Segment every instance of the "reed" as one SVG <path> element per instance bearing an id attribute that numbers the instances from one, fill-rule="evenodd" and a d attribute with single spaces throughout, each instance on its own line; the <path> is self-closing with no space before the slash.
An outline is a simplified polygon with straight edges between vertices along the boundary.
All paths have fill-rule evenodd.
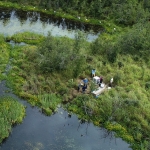
<path id="1" fill-rule="evenodd" d="M 20 124 L 22 122 L 25 115 L 25 107 L 16 100 L 14 98 L 10 97 L 0 97 L 0 143 L 6 138 L 8 137 L 11 132 L 11 127 L 16 124 Z"/>
<path id="2" fill-rule="evenodd" d="M 37 45 L 43 41 L 44 40 L 44 36 L 39 34 L 37 34 L 33 32 L 22 32 L 24 33 L 19 33 L 15 34 L 12 36 L 7 37 L 6 39 L 7 41 L 12 40 L 17 43 L 23 42 L 27 44 L 30 44 Z"/>
<path id="3" fill-rule="evenodd" d="M 5 78 L 5 73 L 6 71 L 5 70 L 9 60 L 10 47 L 9 46 L 5 41 L 5 37 L 4 36 L 0 34 L 0 80 L 1 80 Z"/>
<path id="4" fill-rule="evenodd" d="M 41 94 L 37 95 L 37 97 L 39 100 L 39 102 L 43 111 L 46 115 L 51 115 L 56 109 L 59 103 L 60 104 L 61 103 L 61 99 L 54 94 L 50 93 L 52 94 Z"/>

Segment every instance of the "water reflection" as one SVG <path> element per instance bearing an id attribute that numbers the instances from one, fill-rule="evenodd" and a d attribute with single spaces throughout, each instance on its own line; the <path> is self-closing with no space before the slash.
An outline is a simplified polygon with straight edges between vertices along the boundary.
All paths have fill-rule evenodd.
<path id="1" fill-rule="evenodd" d="M 53 36 L 66 36 L 70 38 L 74 38 L 74 37 L 77 32 L 77 30 L 80 30 L 87 34 L 87 39 L 88 41 L 92 41 L 96 39 L 100 33 L 95 33 L 91 30 L 85 25 L 84 25 L 81 23 L 70 22 L 63 18 L 60 19 L 46 16 L 43 14 L 42 14 L 35 12 L 23 12 L 12 10 L 14 11 L 10 11 L 2 12 L 0 14 L 0 33 L 2 33 L 6 35 L 12 35 L 19 32 L 29 31 L 42 34 L 46 36 L 49 31 L 51 32 Z M 88 29 L 88 33 L 87 31 Z"/>

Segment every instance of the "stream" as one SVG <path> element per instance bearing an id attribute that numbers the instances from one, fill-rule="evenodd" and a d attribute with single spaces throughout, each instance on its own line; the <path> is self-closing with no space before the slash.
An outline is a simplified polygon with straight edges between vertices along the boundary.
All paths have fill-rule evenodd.
<path id="1" fill-rule="evenodd" d="M 120 138 L 115 138 L 113 132 L 109 133 L 106 129 L 94 126 L 92 123 L 84 122 L 78 119 L 76 115 L 74 114 L 68 116 L 68 112 L 59 106 L 56 113 L 51 116 L 46 116 L 42 114 L 40 109 L 36 107 L 33 107 L 25 101 L 19 98 L 12 93 L 11 89 L 7 89 L 5 81 L 0 82 L 0 96 L 4 95 L 8 95 L 15 98 L 26 107 L 26 115 L 24 119 L 22 124 L 14 126 L 10 135 L 0 146 L 0 150 L 131 150 L 130 145 L 125 142 Z M 46 35 L 50 30 L 54 36 L 67 36 L 73 38 L 76 31 L 75 29 L 70 31 L 67 26 L 65 28 L 60 25 L 56 25 L 53 21 L 45 23 L 41 21 L 39 13 L 35 13 L 31 12 L 27 13 L 27 19 L 24 19 L 24 21 L 20 20 L 15 9 L 10 12 L 0 12 L 0 33 L 7 35 L 11 35 L 18 32 L 31 31 L 39 33 Z M 93 34 L 89 32 L 88 35 L 88 40 L 91 41 L 97 38 L 98 34 Z M 8 66 L 5 70 L 8 71 Z"/>
<path id="2" fill-rule="evenodd" d="M 53 36 L 66 36 L 70 38 L 74 38 L 79 29 L 85 33 L 87 37 L 87 41 L 92 42 L 90 41 L 94 41 L 97 38 L 100 33 L 100 31 L 96 33 L 89 27 L 87 27 L 81 23 L 79 24 L 72 22 L 71 23 L 62 18 L 58 20 L 58 19 L 46 16 L 42 16 L 41 18 L 41 14 L 36 12 L 22 12 L 14 10 L 5 10 L 0 13 L 0 33 L 1 33 L 7 36 L 9 35 L 10 36 L 16 33 L 18 33 L 28 31 L 38 33 L 46 36 L 48 34 L 49 30 Z"/>

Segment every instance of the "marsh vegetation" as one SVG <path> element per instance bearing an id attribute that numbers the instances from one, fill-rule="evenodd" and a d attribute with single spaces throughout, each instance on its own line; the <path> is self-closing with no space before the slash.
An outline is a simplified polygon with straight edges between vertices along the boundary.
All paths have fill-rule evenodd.
<path id="1" fill-rule="evenodd" d="M 79 118 L 87 121 L 91 121 L 98 126 L 103 126 L 109 130 L 116 131 L 117 136 L 121 137 L 132 145 L 133 149 L 141 149 L 141 145 L 144 147 L 148 146 L 149 132 L 150 132 L 149 123 L 149 96 L 150 62 L 144 57 L 148 57 L 146 50 L 144 53 L 144 48 L 139 50 L 135 56 L 131 52 L 126 50 L 123 43 L 128 43 L 128 38 L 124 38 L 127 36 L 131 36 L 129 43 L 132 39 L 136 42 L 135 38 L 139 38 L 139 36 L 131 35 L 131 29 L 126 32 L 122 32 L 121 34 L 115 33 L 110 35 L 105 33 L 100 36 L 97 40 L 92 43 L 87 43 L 83 34 L 79 33 L 74 40 L 64 37 L 59 38 L 51 36 L 51 33 L 46 37 L 41 37 L 38 35 L 34 34 L 39 40 L 39 36 L 42 42 L 34 42 L 30 41 L 31 44 L 23 46 L 16 46 L 8 49 L 7 53 L 12 59 L 11 64 L 12 68 L 9 72 L 7 78 L 7 84 L 13 89 L 16 94 L 25 99 L 33 105 L 41 107 L 46 115 L 51 115 L 55 110 L 58 104 L 62 103 L 69 111 L 77 114 Z M 87 94 L 77 93 L 77 79 L 85 77 L 91 78 L 91 69 L 95 67 L 98 74 L 103 76 L 105 82 L 109 82 L 109 79 L 114 75 L 114 82 L 113 87 L 111 90 L 104 93 L 96 99 L 91 94 L 85 93 Z M 32 33 L 19 33 L 18 35 L 14 35 L 9 39 L 19 39 L 19 42 L 25 42 L 24 39 L 31 38 Z M 138 33 L 142 36 L 144 41 L 148 40 L 141 29 Z M 136 31 L 138 26 L 134 26 L 132 31 Z M 142 28 L 146 30 L 147 26 Z M 2 42 L 6 44 L 8 44 L 4 41 Z"/>
<path id="2" fill-rule="evenodd" d="M 1 142 L 10 135 L 12 126 L 14 126 L 14 125 L 22 123 L 22 121 L 25 115 L 25 107 L 16 100 L 14 98 L 10 97 L 0 97 L 0 129 L 1 127 L 0 132 L 0 142 Z"/>
<path id="3" fill-rule="evenodd" d="M 120 137 L 129 143 L 134 150 L 148 150 L 150 147 L 150 128 L 149 124 L 150 120 L 150 45 L 150 25 L 148 20 L 149 14 L 149 3 L 146 1 L 143 2 L 134 0 L 135 1 L 124 1 L 119 3 L 106 1 L 101 2 L 93 1 L 93 8 L 83 9 L 89 5 L 89 2 L 83 1 L 86 6 L 80 3 L 75 5 L 74 12 L 76 17 L 76 11 L 84 16 L 91 16 L 96 19 L 104 18 L 103 19 L 104 26 L 106 30 L 95 41 L 90 43 L 86 41 L 86 36 L 81 32 L 77 33 L 74 40 L 66 37 L 53 37 L 50 32 L 46 37 L 38 34 L 26 32 L 17 34 L 7 37 L 0 36 L 0 50 L 1 72 L 0 79 L 7 79 L 7 85 L 13 89 L 14 93 L 28 101 L 31 105 L 40 107 L 46 115 L 51 115 L 56 109 L 57 105 L 61 103 L 68 111 L 76 113 L 81 120 L 93 122 L 97 126 L 102 126 L 111 131 L 115 131 L 116 135 Z M 91 71 L 94 67 L 97 71 L 97 75 L 100 75 L 104 77 L 104 82 L 107 83 L 113 75 L 114 79 L 113 88 L 110 90 L 105 92 L 96 99 L 88 92 L 84 94 L 77 91 L 78 81 L 86 77 L 90 80 L 91 78 Z M 56 10 L 54 3 L 48 3 L 52 5 L 47 5 L 42 1 L 38 4 L 34 0 L 32 4 L 26 1 L 29 5 L 38 5 L 38 9 L 42 8 L 51 10 L 51 7 Z M 75 1 L 67 2 L 69 3 L 61 2 L 65 4 L 61 7 L 57 8 L 61 13 L 65 11 L 73 15 L 73 11 L 65 8 Z M 12 40 L 16 42 L 25 42 L 29 45 L 12 47 L 5 41 Z M 3 74 L 9 59 L 12 58 L 11 65 L 11 69 L 7 75 Z M 84 7 L 81 9 L 78 8 L 79 5 Z M 96 2 L 103 5 L 96 5 Z M 88 87 L 92 87 L 91 82 Z M 96 11 L 98 10 L 102 10 L 102 12 Z M 99 6 L 98 9 L 94 7 Z M 105 21 L 108 19 L 107 24 Z M 44 7 L 49 6 L 49 8 Z"/>

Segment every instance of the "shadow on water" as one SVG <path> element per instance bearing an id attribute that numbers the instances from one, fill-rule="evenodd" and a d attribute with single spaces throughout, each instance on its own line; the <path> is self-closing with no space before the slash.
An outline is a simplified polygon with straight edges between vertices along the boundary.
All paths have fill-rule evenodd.
<path id="1" fill-rule="evenodd" d="M 28 31 L 38 33 L 45 35 L 47 35 L 49 31 L 51 32 L 53 36 L 66 36 L 73 39 L 78 30 L 80 30 L 86 34 L 87 35 L 87 39 L 88 41 L 92 41 L 96 39 L 102 30 L 100 31 L 97 30 L 93 27 L 91 25 L 80 23 L 65 19 L 66 18 L 55 18 L 55 17 L 50 15 L 48 16 L 42 13 L 34 12 L 30 12 L 15 10 L 7 10 L 7 9 L 0 12 L 0 26 L 1 30 L 0 32 L 6 35 L 12 35 L 16 33 L 21 32 Z"/>
<path id="2" fill-rule="evenodd" d="M 15 98 L 20 102 L 27 107 L 26 110 L 26 116 L 22 124 L 13 127 L 11 135 L 6 139 L 0 147 L 0 150 L 31 150 L 35 149 L 42 150 L 130 150 L 129 145 L 119 138 L 115 138 L 112 132 L 110 133 L 106 130 L 102 128 L 96 127 L 91 123 L 85 122 L 78 120 L 77 116 L 73 114 L 73 115 L 67 114 L 69 113 L 59 106 L 57 113 L 56 113 L 49 117 L 41 113 L 40 109 L 35 107 L 31 107 L 27 102 L 20 99 L 15 95 L 5 86 L 5 81 L 0 82 L 0 95 L 7 95 L 11 96 Z"/>

